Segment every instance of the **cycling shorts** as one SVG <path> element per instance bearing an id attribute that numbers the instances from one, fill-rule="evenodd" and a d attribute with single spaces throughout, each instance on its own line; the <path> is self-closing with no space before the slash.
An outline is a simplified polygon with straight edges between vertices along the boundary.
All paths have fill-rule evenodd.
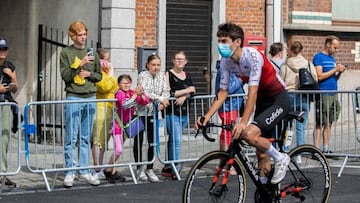
<path id="1" fill-rule="evenodd" d="M 275 128 L 277 124 L 280 124 L 282 120 L 286 117 L 289 111 L 289 99 L 288 94 L 286 90 L 285 90 L 271 97 L 258 98 L 256 104 L 256 108 L 254 118 L 252 124 L 256 125 L 260 130 L 263 137 L 271 137 L 272 135 L 271 131 Z"/>

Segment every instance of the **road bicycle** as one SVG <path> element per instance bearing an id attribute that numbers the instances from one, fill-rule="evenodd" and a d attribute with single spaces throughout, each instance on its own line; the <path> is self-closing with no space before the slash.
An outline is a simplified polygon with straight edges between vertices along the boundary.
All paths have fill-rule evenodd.
<path id="1" fill-rule="evenodd" d="M 331 189 L 332 180 L 330 167 L 328 161 L 323 153 L 317 148 L 311 145 L 302 145 L 294 148 L 288 153 L 291 159 L 285 178 L 279 184 L 270 184 L 273 170 L 273 163 L 267 184 L 262 184 L 259 179 L 257 165 L 256 161 L 252 161 L 243 149 L 249 146 L 242 140 L 234 139 L 226 152 L 222 151 L 212 151 L 204 155 L 196 161 L 190 170 L 183 189 L 183 203 L 226 202 L 235 202 L 242 203 L 246 201 L 248 186 L 247 178 L 249 177 L 256 186 L 254 197 L 256 203 L 290 203 L 299 202 L 324 203 L 328 201 Z M 289 112 L 279 139 L 272 139 L 272 142 L 277 143 L 281 152 L 283 143 L 286 139 L 286 126 L 289 121 L 296 119 L 302 122 L 302 112 Z M 225 125 L 213 123 L 209 123 L 202 128 L 204 138 L 211 142 L 216 140 L 207 135 L 207 130 L 212 127 L 222 128 L 231 131 L 234 125 Z"/>

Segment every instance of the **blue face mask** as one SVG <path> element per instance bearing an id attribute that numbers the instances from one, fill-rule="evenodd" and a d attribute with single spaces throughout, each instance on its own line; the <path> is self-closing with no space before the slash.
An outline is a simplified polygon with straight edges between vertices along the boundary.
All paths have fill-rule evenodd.
<path id="1" fill-rule="evenodd" d="M 232 51 L 230 47 L 232 45 L 230 44 L 219 43 L 218 46 L 218 50 L 221 56 L 225 58 L 229 58 L 233 55 L 234 51 Z"/>

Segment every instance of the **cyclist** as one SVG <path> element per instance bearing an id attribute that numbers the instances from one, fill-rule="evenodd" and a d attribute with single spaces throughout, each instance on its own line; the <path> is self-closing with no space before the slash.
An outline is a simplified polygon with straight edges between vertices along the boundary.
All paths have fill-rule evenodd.
<path id="1" fill-rule="evenodd" d="M 285 176 L 287 167 L 290 161 L 289 156 L 276 150 L 266 137 L 271 134 L 272 129 L 288 114 L 289 106 L 288 96 L 284 83 L 276 73 L 272 65 L 263 53 L 252 47 L 243 47 L 244 35 L 243 29 L 238 25 L 231 23 L 219 24 L 217 33 L 218 41 L 218 50 L 222 58 L 220 63 L 220 67 L 222 74 L 217 95 L 210 108 L 203 118 L 199 117 L 196 122 L 195 127 L 206 125 L 214 113 L 220 108 L 227 97 L 230 80 L 230 74 L 235 73 L 244 83 L 248 83 L 248 95 L 244 111 L 242 117 L 235 125 L 232 134 L 235 139 L 241 138 L 251 145 L 255 147 L 260 171 L 259 176 L 260 181 L 265 184 L 268 182 L 267 177 L 271 169 L 270 156 L 274 161 L 275 165 L 271 183 L 275 184 L 281 181 Z M 256 108 L 253 121 L 249 124 L 250 118 L 255 108 L 256 104 Z"/>

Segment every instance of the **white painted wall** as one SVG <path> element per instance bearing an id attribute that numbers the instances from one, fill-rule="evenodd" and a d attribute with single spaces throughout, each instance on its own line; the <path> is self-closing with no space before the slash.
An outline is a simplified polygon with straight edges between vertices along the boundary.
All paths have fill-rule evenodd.
<path id="1" fill-rule="evenodd" d="M 89 40 L 98 41 L 98 22 L 99 0 L 15 0 L 1 0 L 0 13 L 3 15 L 0 18 L 0 37 L 8 38 L 10 47 L 9 52 L 9 60 L 13 62 L 16 66 L 16 72 L 20 86 L 19 90 L 15 96 L 16 100 L 19 101 L 19 106 L 22 107 L 27 103 L 36 99 L 37 69 L 38 27 L 39 24 L 64 31 L 66 38 L 68 29 L 70 23 L 76 20 L 82 20 L 87 26 L 89 30 Z"/>

